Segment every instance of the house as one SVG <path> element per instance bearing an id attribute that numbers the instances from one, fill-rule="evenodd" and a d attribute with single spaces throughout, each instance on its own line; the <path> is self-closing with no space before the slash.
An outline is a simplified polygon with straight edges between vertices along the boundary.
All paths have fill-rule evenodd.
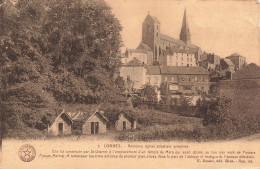
<path id="1" fill-rule="evenodd" d="M 153 64 L 153 52 L 149 48 L 148 46 L 144 44 L 140 44 L 137 49 L 129 49 L 127 48 L 124 55 L 121 54 L 121 63 L 124 64 L 125 64 L 134 59 L 135 59 L 139 60 L 142 64 L 151 65 Z"/>
<path id="2" fill-rule="evenodd" d="M 220 60 L 220 64 L 221 70 L 220 72 L 221 76 L 225 76 L 228 78 L 226 79 L 231 79 L 232 77 L 232 75 L 235 71 L 235 66 L 230 59 L 226 58 L 224 58 Z"/>
<path id="3" fill-rule="evenodd" d="M 235 70 L 237 70 L 243 68 L 247 65 L 246 60 L 246 58 L 240 55 L 235 53 L 235 54 L 230 55 L 232 56 L 225 57 L 229 59 L 230 59 L 235 66 Z"/>
<path id="4" fill-rule="evenodd" d="M 193 49 L 186 47 L 175 47 L 171 46 L 173 47 L 168 47 L 167 49 L 162 51 L 162 55 L 160 57 L 160 64 L 166 66 L 197 66 L 197 63 Z"/>
<path id="5" fill-rule="evenodd" d="M 65 134 L 65 135 L 73 133 L 72 132 L 72 126 L 73 122 L 70 116 L 63 110 L 56 118 L 52 123 L 49 127 L 48 125 L 48 132 L 52 133 L 54 135 Z"/>
<path id="6" fill-rule="evenodd" d="M 204 52 L 201 56 L 199 64 L 202 68 L 203 67 L 208 70 L 212 70 L 219 69 L 220 65 L 220 56 L 213 54 L 215 53 L 210 54 L 212 53 L 206 53 Z"/>
<path id="7" fill-rule="evenodd" d="M 118 131 L 122 131 L 136 129 L 136 124 L 137 124 L 136 120 L 133 119 L 121 113 L 122 114 L 119 114 L 117 122 L 116 120 L 115 129 Z"/>
<path id="8" fill-rule="evenodd" d="M 63 134 L 71 134 L 69 133 L 78 134 L 94 134 L 105 133 L 106 131 L 106 127 L 108 120 L 103 114 L 103 113 L 100 109 L 100 105 L 85 105 L 85 106 L 77 110 L 63 110 L 61 114 L 57 116 L 55 120 L 49 128 L 48 131 L 54 134 L 54 135 Z"/>

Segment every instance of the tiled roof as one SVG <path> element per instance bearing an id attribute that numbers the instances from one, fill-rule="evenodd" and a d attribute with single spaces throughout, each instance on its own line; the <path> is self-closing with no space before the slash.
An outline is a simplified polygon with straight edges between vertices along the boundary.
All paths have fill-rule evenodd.
<path id="1" fill-rule="evenodd" d="M 153 50 L 146 44 L 141 42 L 137 48 L 137 49 L 141 49 L 151 51 Z"/>
<path id="2" fill-rule="evenodd" d="M 146 70 L 147 68 L 147 73 L 145 74 L 150 75 L 160 75 L 161 74 L 160 69 L 160 67 L 158 66 L 145 66 Z"/>
<path id="3" fill-rule="evenodd" d="M 192 67 L 176 66 L 160 66 L 161 74 L 180 74 L 184 75 L 182 74 L 197 75 L 206 75 L 210 73 L 205 69 L 201 67 Z"/>
<path id="4" fill-rule="evenodd" d="M 248 65 L 242 69 L 240 69 L 234 73 L 232 79 L 251 79 L 260 78 L 260 67 L 252 63 Z"/>

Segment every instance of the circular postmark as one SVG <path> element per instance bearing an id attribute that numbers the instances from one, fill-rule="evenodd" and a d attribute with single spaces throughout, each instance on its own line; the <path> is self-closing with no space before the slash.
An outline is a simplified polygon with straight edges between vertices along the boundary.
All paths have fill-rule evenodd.
<path id="1" fill-rule="evenodd" d="M 34 159 L 36 155 L 36 151 L 34 147 L 33 146 L 29 144 L 24 144 L 26 145 L 23 145 L 19 148 L 18 155 L 21 160 L 25 162 L 30 162 Z"/>

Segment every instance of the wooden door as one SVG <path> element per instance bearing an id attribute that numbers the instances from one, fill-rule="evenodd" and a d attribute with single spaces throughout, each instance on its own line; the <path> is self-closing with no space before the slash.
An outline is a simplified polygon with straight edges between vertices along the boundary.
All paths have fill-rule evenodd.
<path id="1" fill-rule="evenodd" d="M 126 121 L 123 121 L 123 131 L 127 130 L 126 129 Z"/>
<path id="2" fill-rule="evenodd" d="M 63 132 L 63 123 L 59 123 L 58 126 L 59 133 L 62 134 Z"/>
<path id="3" fill-rule="evenodd" d="M 95 128 L 95 123 L 93 122 L 91 122 L 91 134 L 95 134 L 95 130 L 94 132 Z"/>

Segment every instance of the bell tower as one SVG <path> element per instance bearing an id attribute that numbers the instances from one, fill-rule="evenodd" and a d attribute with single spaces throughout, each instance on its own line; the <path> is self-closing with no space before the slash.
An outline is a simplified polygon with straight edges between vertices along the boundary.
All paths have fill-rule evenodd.
<path id="1" fill-rule="evenodd" d="M 186 44 L 189 43 L 191 43 L 191 39 L 190 30 L 189 30 L 187 18 L 186 13 L 186 9 L 185 9 L 183 18 L 182 27 L 180 34 L 180 40 L 184 41 Z"/>

